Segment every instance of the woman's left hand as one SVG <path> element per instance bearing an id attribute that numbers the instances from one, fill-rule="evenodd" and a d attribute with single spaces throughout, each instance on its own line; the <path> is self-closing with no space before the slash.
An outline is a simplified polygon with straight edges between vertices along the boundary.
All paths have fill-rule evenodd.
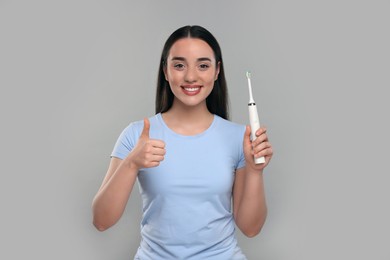
<path id="1" fill-rule="evenodd" d="M 273 154 L 272 146 L 268 140 L 268 137 L 266 133 L 266 128 L 264 127 L 259 128 L 256 132 L 256 140 L 250 140 L 250 136 L 251 132 L 250 126 L 246 126 L 246 130 L 244 136 L 243 146 L 246 163 L 247 167 L 249 167 L 253 170 L 257 171 L 261 171 L 267 166 L 271 159 Z M 265 156 L 265 163 L 259 164 L 255 164 L 254 160 L 254 156 L 259 157 Z"/>

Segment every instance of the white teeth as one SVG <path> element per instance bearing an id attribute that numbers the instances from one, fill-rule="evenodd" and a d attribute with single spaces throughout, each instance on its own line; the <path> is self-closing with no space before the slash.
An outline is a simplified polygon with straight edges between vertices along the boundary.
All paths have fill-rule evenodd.
<path id="1" fill-rule="evenodd" d="M 186 91 L 191 91 L 189 92 L 193 91 L 191 92 L 199 90 L 199 87 L 195 88 L 185 88 Z"/>

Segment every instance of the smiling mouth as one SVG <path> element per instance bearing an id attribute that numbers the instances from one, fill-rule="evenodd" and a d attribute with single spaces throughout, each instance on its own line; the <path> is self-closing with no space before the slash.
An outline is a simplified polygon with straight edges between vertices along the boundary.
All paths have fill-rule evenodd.
<path id="1" fill-rule="evenodd" d="M 185 87 L 187 86 L 182 86 L 183 92 L 188 95 L 195 95 L 199 93 L 201 88 L 201 86 L 193 86 L 189 87 L 191 86 Z"/>
<path id="2" fill-rule="evenodd" d="M 199 87 L 183 87 L 185 91 L 194 92 L 199 90 L 201 88 Z"/>

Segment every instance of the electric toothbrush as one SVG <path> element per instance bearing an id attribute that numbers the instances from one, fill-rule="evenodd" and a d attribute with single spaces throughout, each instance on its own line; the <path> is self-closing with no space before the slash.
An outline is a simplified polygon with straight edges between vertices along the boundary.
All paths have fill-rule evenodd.
<path id="1" fill-rule="evenodd" d="M 247 71 L 246 76 L 248 81 L 249 93 L 249 101 L 248 105 L 249 113 L 249 118 L 251 130 L 251 140 L 255 140 L 256 138 L 255 132 L 260 128 L 260 123 L 257 110 L 256 104 L 253 98 L 252 92 L 251 79 L 251 73 Z M 255 164 L 260 164 L 265 163 L 265 159 L 266 158 L 262 157 L 256 158 L 257 157 L 254 158 Z"/>

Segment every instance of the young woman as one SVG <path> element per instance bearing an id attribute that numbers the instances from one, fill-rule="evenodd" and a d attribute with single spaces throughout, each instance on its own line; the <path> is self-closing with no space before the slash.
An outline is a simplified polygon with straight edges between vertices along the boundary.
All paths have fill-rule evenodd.
<path id="1" fill-rule="evenodd" d="M 255 140 L 250 141 L 250 127 L 228 121 L 228 97 L 220 47 L 213 35 L 201 26 L 185 26 L 177 30 L 168 38 L 163 49 L 159 71 L 156 100 L 156 115 L 130 124 L 121 134 L 114 148 L 107 174 L 93 202 L 93 222 L 97 229 L 103 231 L 116 223 L 123 213 L 134 184 L 138 177 L 143 204 L 143 214 L 141 224 L 141 243 L 134 259 L 148 260 L 165 259 L 191 259 L 242 260 L 246 258 L 239 248 L 235 235 L 235 224 L 247 237 L 253 237 L 259 233 L 266 219 L 266 204 L 263 183 L 263 171 L 271 159 L 273 152 L 264 128 L 257 129 Z M 255 164 L 252 156 L 265 156 L 265 164 Z"/>

